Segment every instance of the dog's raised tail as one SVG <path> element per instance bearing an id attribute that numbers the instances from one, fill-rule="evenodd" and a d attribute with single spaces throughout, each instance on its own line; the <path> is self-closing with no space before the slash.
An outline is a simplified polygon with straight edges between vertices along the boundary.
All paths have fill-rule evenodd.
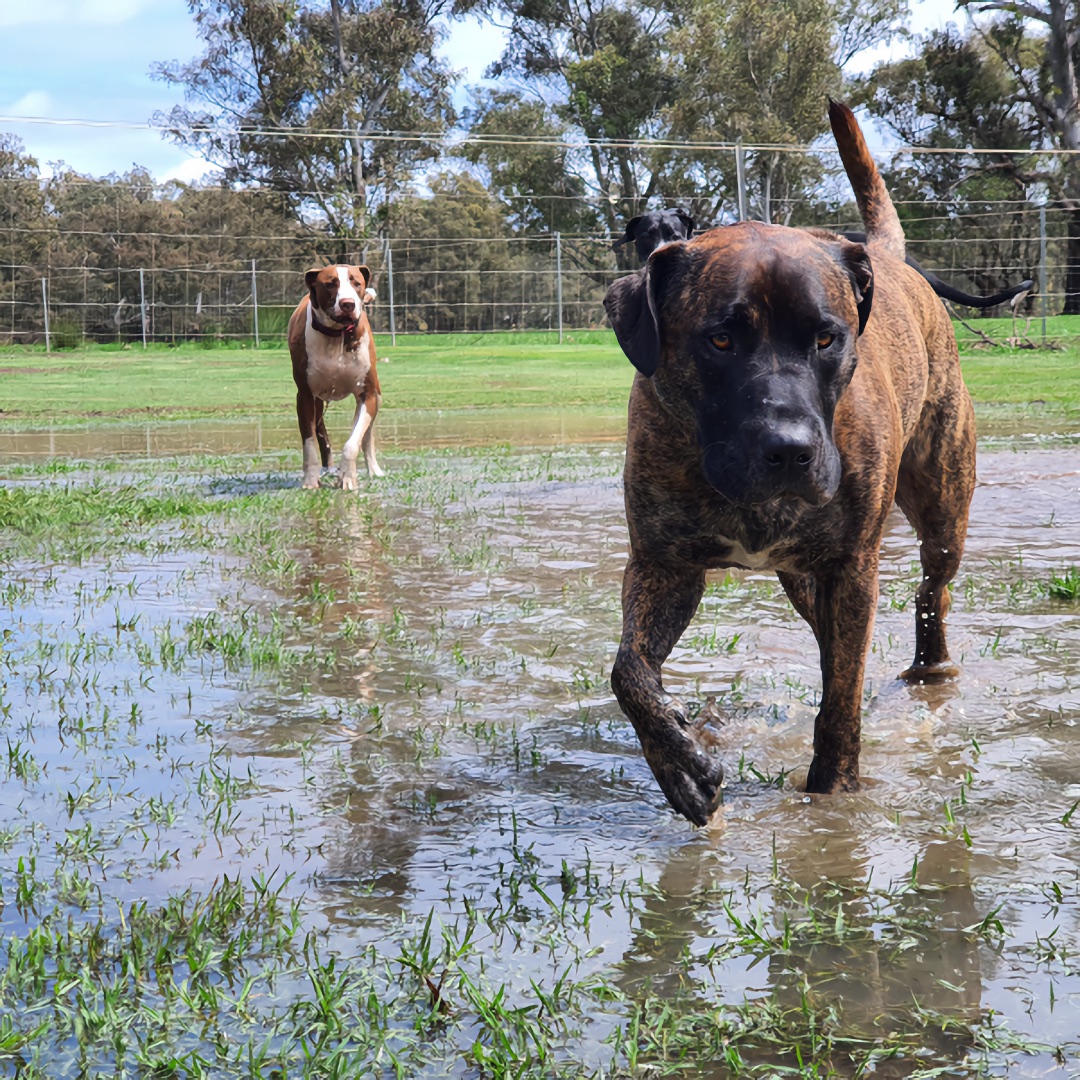
<path id="1" fill-rule="evenodd" d="M 868 243 L 881 248 L 901 259 L 905 258 L 906 245 L 901 223 L 881 176 L 867 146 L 860 127 L 851 109 L 840 103 L 829 99 L 830 123 L 840 157 L 853 189 L 868 238 Z"/>

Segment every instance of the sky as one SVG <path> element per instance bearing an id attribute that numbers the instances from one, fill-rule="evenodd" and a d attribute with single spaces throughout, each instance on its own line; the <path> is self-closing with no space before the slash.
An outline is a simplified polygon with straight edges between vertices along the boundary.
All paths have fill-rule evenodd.
<path id="1" fill-rule="evenodd" d="M 14 116 L 58 121 L 78 119 L 146 125 L 156 111 L 166 112 L 181 101 L 175 88 L 150 79 L 150 68 L 156 61 L 189 60 L 203 51 L 185 0 L 50 0 L 46 5 L 27 0 L 0 0 L 0 39 L 3 43 L 3 60 L 0 64 L 0 131 L 15 133 L 43 169 L 60 161 L 79 172 L 95 176 L 126 172 L 136 165 L 146 167 L 158 179 L 196 180 L 208 170 L 206 163 L 149 128 L 97 128 L 67 124 L 16 122 Z M 487 65 L 501 52 L 502 33 L 493 27 L 472 20 L 453 24 L 441 50 L 453 67 L 465 72 L 465 82 L 479 82 Z M 954 0 L 913 0 L 910 27 L 919 33 L 965 19 L 964 13 L 954 13 Z"/>

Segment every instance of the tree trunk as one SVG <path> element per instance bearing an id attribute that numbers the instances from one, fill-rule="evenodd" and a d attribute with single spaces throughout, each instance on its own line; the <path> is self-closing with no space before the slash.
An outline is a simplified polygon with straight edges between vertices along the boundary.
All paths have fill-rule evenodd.
<path id="1" fill-rule="evenodd" d="M 1065 261 L 1064 302 L 1062 313 L 1069 315 L 1080 314 L 1080 208 L 1075 207 L 1069 211 Z"/>

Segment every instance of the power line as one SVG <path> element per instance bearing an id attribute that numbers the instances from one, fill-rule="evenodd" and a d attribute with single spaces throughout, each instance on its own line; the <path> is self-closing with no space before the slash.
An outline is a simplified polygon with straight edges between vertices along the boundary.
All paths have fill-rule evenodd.
<path id="1" fill-rule="evenodd" d="M 412 143 L 432 142 L 447 146 L 516 146 L 561 149 L 607 148 L 640 150 L 669 149 L 735 153 L 740 148 L 745 151 L 837 155 L 835 147 L 806 144 L 733 142 L 725 140 L 665 139 L 573 139 L 564 137 L 504 134 L 384 131 L 364 133 L 363 140 L 371 142 Z M 214 135 L 227 139 L 282 136 L 307 140 L 350 140 L 358 137 L 355 130 L 344 128 L 313 128 L 279 125 L 227 128 L 216 125 L 167 125 L 133 121 L 0 115 L 0 124 L 24 124 L 130 130 L 146 130 L 183 136 Z M 913 155 L 1042 156 L 1067 157 L 1078 155 L 1080 151 L 1055 148 L 948 148 L 903 145 L 896 147 L 875 149 L 875 156 Z"/>

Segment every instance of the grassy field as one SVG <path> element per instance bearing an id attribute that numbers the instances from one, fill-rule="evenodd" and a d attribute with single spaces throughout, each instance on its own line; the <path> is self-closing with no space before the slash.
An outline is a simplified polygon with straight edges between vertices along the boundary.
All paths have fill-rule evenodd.
<path id="1" fill-rule="evenodd" d="M 279 416 L 289 413 L 294 391 L 287 352 L 281 344 L 255 349 L 239 345 L 211 348 L 187 345 L 178 347 L 93 348 L 48 354 L 41 349 L 0 349 L 0 369 L 4 388 L 0 400 L 0 422 L 6 426 L 56 425 L 137 418 L 188 419 L 235 416 Z M 610 408 L 624 405 L 633 373 L 608 330 L 567 333 L 561 346 L 554 334 L 401 336 L 393 347 L 387 337 L 379 338 L 380 376 L 386 396 L 396 410 L 448 410 L 503 407 Z M 1080 396 L 1080 318 L 1050 319 L 1047 349 L 988 347 L 958 324 L 966 379 L 977 404 L 1024 408 L 1030 405 L 1051 413 L 1075 414 Z M 1012 332 L 1010 320 L 980 320 L 978 329 L 1002 341 Z"/>

